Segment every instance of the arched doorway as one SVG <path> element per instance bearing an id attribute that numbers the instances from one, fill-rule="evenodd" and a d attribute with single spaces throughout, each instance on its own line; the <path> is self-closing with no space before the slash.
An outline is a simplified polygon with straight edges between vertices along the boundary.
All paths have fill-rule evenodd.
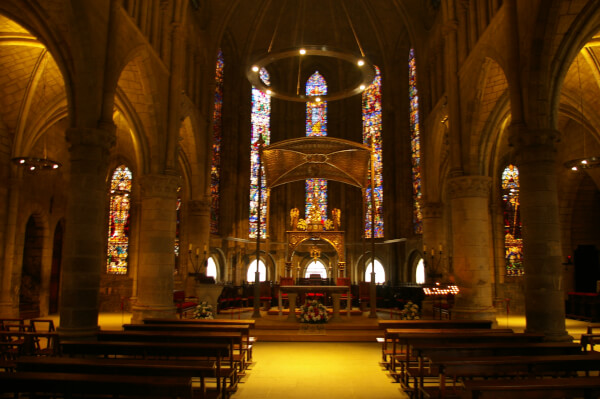
<path id="1" fill-rule="evenodd" d="M 50 276 L 49 299 L 49 313 L 53 314 L 58 312 L 59 303 L 60 281 L 60 273 L 62 258 L 63 234 L 64 234 L 63 225 L 63 221 L 60 221 L 57 225 L 55 229 L 53 241 L 52 262 Z"/>
<path id="2" fill-rule="evenodd" d="M 21 273 L 21 281 L 19 299 L 19 317 L 24 318 L 34 318 L 40 316 L 40 299 L 43 241 L 43 228 L 36 220 L 34 216 L 31 216 L 26 224 Z"/>

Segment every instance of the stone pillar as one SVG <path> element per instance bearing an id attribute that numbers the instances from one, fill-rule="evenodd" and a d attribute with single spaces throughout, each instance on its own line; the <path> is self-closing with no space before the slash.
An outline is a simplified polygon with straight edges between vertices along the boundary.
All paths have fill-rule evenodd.
<path id="1" fill-rule="evenodd" d="M 207 257 L 209 253 L 210 227 L 210 211 L 211 199 L 207 195 L 203 200 L 192 200 L 188 202 L 189 209 L 188 218 L 189 222 L 188 233 L 188 241 L 192 246 L 193 254 L 193 261 L 188 259 L 192 264 L 188 263 L 188 273 L 201 272 L 205 273 L 207 271 L 203 267 L 203 252 L 206 247 Z M 196 263 L 195 252 L 197 248 L 199 251 L 198 263 Z M 194 264 L 197 269 L 194 269 Z"/>
<path id="2" fill-rule="evenodd" d="M 138 274 L 138 299 L 132 307 L 132 323 L 141 323 L 144 318 L 157 317 L 161 318 L 174 317 L 175 309 L 173 302 L 174 241 L 176 229 L 176 210 L 177 190 L 180 184 L 180 178 L 173 175 L 153 174 L 141 177 L 141 210 L 140 237 L 139 241 L 140 251 Z"/>
<path id="3" fill-rule="evenodd" d="M 490 259 L 491 253 L 490 247 L 491 241 L 489 209 L 489 198 L 491 186 L 491 178 L 483 176 L 462 176 L 449 179 L 449 191 L 451 200 L 454 276 L 460 292 L 457 296 L 451 317 L 458 319 L 482 319 L 495 320 L 495 312 L 492 301 L 492 275 Z"/>
<path id="4" fill-rule="evenodd" d="M 523 261 L 525 272 L 526 332 L 546 334 L 546 340 L 554 341 L 569 340 L 565 324 L 564 287 L 562 268 L 556 168 L 556 144 L 561 134 L 553 129 L 537 130 L 527 130 L 523 126 L 511 125 L 510 143 L 515 146 L 519 171 L 520 189 L 521 218 L 523 225 Z"/>
<path id="5" fill-rule="evenodd" d="M 443 238 L 442 207 L 441 203 L 424 202 L 422 209 L 423 221 L 423 231 L 424 259 L 435 261 L 435 265 L 427 264 L 428 268 L 438 268 L 435 271 L 441 275 L 437 277 L 437 281 L 443 280 L 447 272 L 443 267 L 441 260 L 440 246 L 443 246 L 444 242 Z M 435 258 L 433 259 L 425 253 L 425 249 L 429 253 L 433 249 L 435 253 Z M 426 270 L 426 274 L 432 271 L 434 270 Z M 428 283 L 432 283 L 434 281 L 427 281 Z"/>
<path id="6" fill-rule="evenodd" d="M 66 213 L 66 222 L 61 282 L 60 324 L 58 330 L 62 336 L 70 338 L 81 338 L 94 336 L 98 330 L 99 288 L 101 272 L 106 269 L 107 209 L 107 183 L 109 150 L 115 143 L 115 126 L 107 126 L 103 129 L 81 128 L 71 128 L 66 131 L 66 137 L 70 145 L 70 156 L 71 170 Z"/>

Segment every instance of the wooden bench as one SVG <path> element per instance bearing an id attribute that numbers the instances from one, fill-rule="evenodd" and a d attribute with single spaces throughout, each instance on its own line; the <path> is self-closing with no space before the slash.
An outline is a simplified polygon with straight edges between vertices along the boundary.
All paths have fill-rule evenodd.
<path id="1" fill-rule="evenodd" d="M 378 327 L 383 330 L 395 328 L 393 329 L 491 329 L 493 324 L 492 320 L 421 320 L 378 320 Z M 390 357 L 395 354 L 390 347 L 391 341 L 387 340 L 383 337 L 378 337 L 376 341 L 382 344 L 382 360 L 381 365 L 386 368 L 389 368 L 391 363 Z"/>
<path id="2" fill-rule="evenodd" d="M 26 372 L 12 372 L 10 373 L 0 373 L 0 393 L 7 393 L 30 393 L 29 397 L 34 397 L 36 392 L 59 394 L 65 397 L 69 397 L 73 394 L 90 395 L 97 397 L 104 395 L 121 398 L 132 397 L 164 397 L 183 399 L 192 398 L 192 383 L 190 378 L 182 377 L 148 376 L 117 375 L 70 373 Z"/>
<path id="3" fill-rule="evenodd" d="M 544 339 L 542 334 L 519 333 L 515 333 L 510 329 L 415 329 L 387 329 L 385 339 L 392 341 L 392 351 L 396 354 L 391 356 L 390 374 L 395 380 L 400 381 L 404 384 L 407 384 L 405 370 L 412 364 L 416 364 L 417 359 L 411 352 L 412 345 L 435 342 L 440 343 L 465 342 L 500 342 L 504 341 L 513 342 L 540 342 Z M 396 368 L 399 364 L 400 369 Z"/>
<path id="4" fill-rule="evenodd" d="M 170 324 L 123 324 L 123 331 L 168 331 L 191 332 L 200 332 L 204 331 L 219 332 L 241 332 L 243 339 L 240 346 L 235 346 L 234 349 L 246 354 L 246 358 L 242 365 L 244 366 L 240 373 L 251 363 L 251 352 L 252 346 L 250 340 L 250 325 L 238 324 L 212 324 L 204 323 L 200 324 L 192 323 L 174 323 Z"/>
<path id="5" fill-rule="evenodd" d="M 0 358 L 7 359 L 13 359 L 19 356 L 34 355 L 58 355 L 60 350 L 59 339 L 59 335 L 55 332 L 15 332 L 0 331 Z"/>
<path id="6" fill-rule="evenodd" d="M 600 396 L 600 377 L 569 377 L 567 378 L 535 379 L 528 378 L 524 379 L 483 380 L 476 380 L 464 381 L 464 391 L 461 395 L 462 398 L 482 399 L 549 398 L 579 397 L 584 398 L 596 398 Z"/>
<path id="7" fill-rule="evenodd" d="M 243 371 L 245 366 L 245 352 L 235 351 L 235 347 L 242 347 L 244 343 L 242 333 L 238 332 L 191 331 L 182 332 L 176 331 L 101 331 L 96 335 L 99 341 L 143 342 L 168 343 L 178 343 L 182 344 L 195 343 L 223 343 L 228 345 L 229 349 L 229 354 L 228 361 L 224 363 L 220 370 L 227 374 L 233 373 L 233 377 L 228 387 L 229 392 L 234 392 L 237 388 L 237 384 L 242 375 L 238 371 Z"/>
<path id="8" fill-rule="evenodd" d="M 199 387 L 192 386 L 194 397 L 210 399 L 216 399 L 221 397 L 220 390 L 206 391 L 206 379 L 214 377 L 216 370 L 216 360 L 168 360 L 92 358 L 52 357 L 21 357 L 16 362 L 16 372 L 72 373 L 91 374 L 114 374 L 126 376 L 153 376 L 186 377 L 194 380 L 199 379 Z"/>
<path id="9" fill-rule="evenodd" d="M 198 305 L 198 299 L 195 297 L 190 297 L 186 296 L 185 292 L 181 290 L 173 290 L 173 302 L 176 307 L 176 311 L 179 316 L 179 318 L 183 318 L 187 312 L 195 310 Z"/>
<path id="10" fill-rule="evenodd" d="M 214 376 L 216 384 L 215 391 L 219 392 L 226 398 L 236 384 L 235 369 L 231 367 L 222 367 L 223 360 L 229 358 L 230 345 L 226 343 L 196 343 L 158 342 L 134 342 L 112 341 L 66 341 L 61 343 L 61 350 L 63 355 L 73 357 L 100 357 L 104 359 L 110 358 L 156 360 L 215 360 L 215 371 Z"/>
<path id="11" fill-rule="evenodd" d="M 439 368 L 440 377 L 438 386 L 420 386 L 419 390 L 423 398 L 442 398 L 459 396 L 462 389 L 461 380 L 477 378 L 497 378 L 504 377 L 517 378 L 529 377 L 527 378 L 550 376 L 555 377 L 570 377 L 575 376 L 579 373 L 600 372 L 600 354 L 583 354 L 578 355 L 534 356 L 500 356 L 478 357 L 447 357 L 443 356 L 430 358 L 431 365 Z M 449 381 L 453 382 L 453 386 L 447 386 Z"/>
<path id="12" fill-rule="evenodd" d="M 418 389 L 428 381 L 439 379 L 439 371 L 437 367 L 433 367 L 428 363 L 430 357 L 469 357 L 534 355 L 538 356 L 569 355 L 583 354 L 578 343 L 568 342 L 463 342 L 460 343 L 449 343 L 445 344 L 433 343 L 414 344 L 411 349 L 417 360 L 417 366 L 408 366 L 406 370 L 407 377 L 403 389 L 408 393 L 416 398 Z"/>

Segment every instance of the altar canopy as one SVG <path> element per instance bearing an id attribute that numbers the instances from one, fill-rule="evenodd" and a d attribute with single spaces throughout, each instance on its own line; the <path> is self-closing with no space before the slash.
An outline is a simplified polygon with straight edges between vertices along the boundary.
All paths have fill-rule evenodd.
<path id="1" fill-rule="evenodd" d="M 265 174 L 266 184 L 269 188 L 292 182 L 308 179 L 323 179 L 340 182 L 363 188 L 367 187 L 369 179 L 369 173 L 370 149 L 363 144 L 343 139 L 328 137 L 303 137 L 283 141 L 264 147 L 262 151 L 262 158 Z"/>

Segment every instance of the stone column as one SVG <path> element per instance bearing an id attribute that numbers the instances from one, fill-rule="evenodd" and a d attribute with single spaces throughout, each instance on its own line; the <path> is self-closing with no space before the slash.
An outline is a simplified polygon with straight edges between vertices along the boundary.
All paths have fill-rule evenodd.
<path id="1" fill-rule="evenodd" d="M 522 126 L 514 125 L 511 129 L 509 141 L 516 149 L 520 183 L 521 218 L 523 225 L 523 261 L 525 272 L 526 332 L 545 334 L 548 341 L 570 340 L 565 326 L 564 286 L 562 268 L 556 168 L 556 144 L 561 134 L 553 129 L 537 130 L 528 130 Z"/>
<path id="2" fill-rule="evenodd" d="M 162 318 L 175 317 L 175 308 L 173 302 L 174 241 L 176 229 L 176 211 L 177 189 L 180 184 L 180 178 L 174 175 L 152 174 L 141 177 L 141 216 L 139 246 L 140 244 L 140 252 L 138 271 L 138 299 L 132 307 L 132 323 L 141 323 L 144 318 L 157 317 Z"/>
<path id="3" fill-rule="evenodd" d="M 66 137 L 70 145 L 70 156 L 71 170 L 66 213 L 66 222 L 61 282 L 60 324 L 58 330 L 62 336 L 70 338 L 81 338 L 93 336 L 98 331 L 99 287 L 101 272 L 106 269 L 107 209 L 107 183 L 109 150 L 115 143 L 115 126 L 107 126 L 103 129 L 81 128 L 71 128 L 66 131 Z"/>
<path id="4" fill-rule="evenodd" d="M 442 209 L 442 203 L 425 202 L 422 207 L 423 223 L 423 242 L 424 248 L 429 254 L 432 249 L 435 253 L 435 265 L 426 265 L 429 267 L 438 267 L 437 273 L 443 274 L 437 278 L 437 282 L 441 280 L 447 271 L 443 270 L 443 266 L 441 260 L 440 248 L 444 243 L 443 236 Z M 425 253 L 423 253 L 425 259 L 432 258 Z M 426 270 L 426 273 L 428 273 L 433 270 Z M 432 283 L 434 281 L 428 281 L 428 283 Z"/>
<path id="5" fill-rule="evenodd" d="M 491 242 L 489 207 L 489 198 L 491 186 L 491 178 L 484 176 L 462 176 L 449 179 L 449 191 L 451 202 L 454 276 L 460 292 L 456 297 L 455 303 L 452 313 L 452 317 L 458 319 L 482 319 L 495 320 L 495 312 L 492 301 L 492 275 L 490 258 L 491 254 L 490 246 Z"/>

